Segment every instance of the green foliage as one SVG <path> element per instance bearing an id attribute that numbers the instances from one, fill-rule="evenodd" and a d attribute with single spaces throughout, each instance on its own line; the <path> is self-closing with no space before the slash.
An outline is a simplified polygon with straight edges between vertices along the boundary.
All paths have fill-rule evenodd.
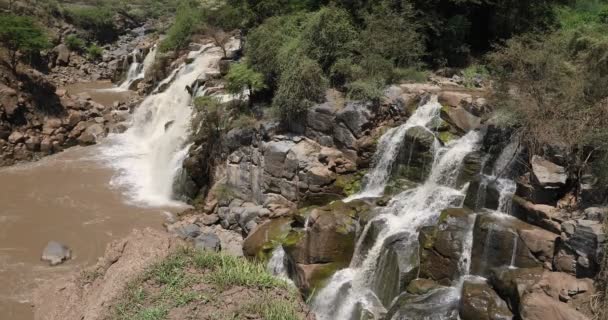
<path id="1" fill-rule="evenodd" d="M 251 95 L 255 92 L 266 88 L 264 81 L 264 76 L 260 73 L 255 71 L 248 65 L 246 61 L 240 61 L 242 62 L 231 65 L 229 72 L 225 77 L 227 84 L 226 89 L 233 94 L 240 94 L 245 89 L 249 90 Z"/>
<path id="2" fill-rule="evenodd" d="M 281 75 L 278 89 L 272 103 L 279 108 L 281 118 L 288 127 L 292 127 L 296 125 L 309 108 L 316 103 L 321 102 L 323 98 L 328 85 L 328 80 L 324 77 L 320 66 L 313 60 L 304 56 L 294 56 Z"/>
<path id="3" fill-rule="evenodd" d="M 165 52 L 180 49 L 186 46 L 189 42 L 193 33 L 200 27 L 200 22 L 201 14 L 196 2 L 186 0 L 182 0 L 179 5 L 172 25 L 167 32 L 167 36 L 161 43 L 159 49 L 161 52 Z"/>
<path id="4" fill-rule="evenodd" d="M 196 113 L 195 117 L 193 118 L 194 138 L 197 141 L 217 141 L 229 127 L 230 117 L 230 110 L 216 98 L 206 96 L 196 98 L 194 102 Z"/>
<path id="5" fill-rule="evenodd" d="M 64 11 L 68 18 L 77 26 L 90 32 L 91 36 L 96 40 L 102 42 L 109 42 L 114 40 L 117 38 L 118 32 L 114 26 L 113 19 L 114 12 L 109 7 L 105 6 L 94 7 L 92 6 L 79 6 L 75 7 L 70 7 Z"/>
<path id="6" fill-rule="evenodd" d="M 560 6 L 556 8 L 556 13 L 560 26 L 564 30 L 574 30 L 581 27 L 595 27 L 599 25 L 608 23 L 608 2 L 597 0 L 575 0 L 573 5 L 565 6 Z"/>
<path id="7" fill-rule="evenodd" d="M 366 80 L 360 79 L 354 81 L 347 86 L 348 90 L 348 95 L 349 99 L 354 100 L 360 100 L 371 101 L 375 103 L 378 103 L 383 94 L 384 81 L 377 79 L 372 78 Z"/>
<path id="8" fill-rule="evenodd" d="M 91 44 L 87 49 L 87 55 L 90 60 L 100 60 L 103 54 L 103 49 L 96 44 Z"/>
<path id="9" fill-rule="evenodd" d="M 86 44 L 84 40 L 75 35 L 70 35 L 66 37 L 65 42 L 68 48 L 73 51 L 80 51 L 84 49 Z"/>
<path id="10" fill-rule="evenodd" d="M 48 48 L 50 44 L 46 35 L 42 28 L 38 27 L 32 18 L 24 16 L 20 16 L 4 14 L 0 16 L 0 43 L 7 49 L 9 57 L 9 62 L 14 72 L 16 72 L 18 61 L 18 52 L 30 55 L 37 54 L 42 50 Z"/>

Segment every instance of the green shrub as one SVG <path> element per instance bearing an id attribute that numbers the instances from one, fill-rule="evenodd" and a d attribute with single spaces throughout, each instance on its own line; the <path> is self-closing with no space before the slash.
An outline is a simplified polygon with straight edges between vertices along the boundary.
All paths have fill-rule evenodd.
<path id="1" fill-rule="evenodd" d="M 384 84 L 382 80 L 373 78 L 368 80 L 357 80 L 351 83 L 347 86 L 348 90 L 348 98 L 352 100 L 370 101 L 377 104 L 379 103 L 383 93 Z"/>
<path id="2" fill-rule="evenodd" d="M 248 65 L 246 60 L 232 65 L 228 73 L 225 77 L 227 84 L 226 89 L 233 94 L 241 94 L 246 88 L 252 94 L 258 91 L 266 88 L 263 75 L 260 73 L 255 71 Z"/>
<path id="3" fill-rule="evenodd" d="M 282 72 L 276 94 L 273 100 L 273 104 L 279 108 L 281 119 L 288 128 L 291 128 L 301 124 L 302 117 L 311 106 L 322 101 L 329 82 L 323 75 L 322 69 L 316 62 L 309 58 L 302 56 L 294 56 L 291 63 L 287 65 L 286 69 Z"/>
<path id="4" fill-rule="evenodd" d="M 70 35 L 66 37 L 65 42 L 68 48 L 73 51 L 80 51 L 84 49 L 86 45 L 84 40 L 75 35 Z"/>
<path id="5" fill-rule="evenodd" d="M 109 42 L 114 40 L 117 38 L 118 34 L 113 22 L 113 11 L 109 8 L 104 6 L 96 7 L 90 7 L 71 7 L 65 11 L 69 19 L 76 25 L 90 32 L 93 38 L 101 42 Z"/>
<path id="6" fill-rule="evenodd" d="M 180 2 L 173 23 L 167 32 L 167 36 L 161 43 L 159 48 L 161 52 L 165 52 L 180 49 L 186 46 L 190 41 L 191 37 L 200 25 L 200 19 L 201 17 L 199 9 L 196 4 L 191 1 L 184 0 Z"/>
<path id="7" fill-rule="evenodd" d="M 87 49 L 87 55 L 90 60 L 100 60 L 103 54 L 103 49 L 96 44 L 91 44 Z"/>
<path id="8" fill-rule="evenodd" d="M 18 52 L 30 55 L 38 54 L 42 50 L 48 48 L 50 45 L 48 38 L 43 29 L 38 26 L 31 17 L 6 14 L 0 14 L 0 42 L 7 50 L 9 58 L 9 62 L 13 71 L 16 73 L 18 61 Z"/>

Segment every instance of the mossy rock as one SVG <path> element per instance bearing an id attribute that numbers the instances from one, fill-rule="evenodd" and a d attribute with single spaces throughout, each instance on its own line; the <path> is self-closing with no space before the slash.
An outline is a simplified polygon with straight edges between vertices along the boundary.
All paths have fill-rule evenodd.
<path id="1" fill-rule="evenodd" d="M 454 140 L 458 139 L 459 137 L 456 135 L 448 131 L 438 132 L 437 138 L 445 145 L 449 143 Z"/>
<path id="2" fill-rule="evenodd" d="M 297 280 L 298 287 L 300 288 L 304 296 L 309 297 L 320 291 L 328 282 L 331 277 L 339 270 L 348 266 L 341 263 L 326 263 L 322 264 L 316 264 L 306 265 L 300 264 L 295 268 L 300 275 Z"/>
<path id="3" fill-rule="evenodd" d="M 341 190 L 342 190 L 345 196 L 350 196 L 357 193 L 361 190 L 363 177 L 365 176 L 366 172 L 365 170 L 353 174 L 345 175 L 339 175 L 335 182 L 335 186 Z"/>
<path id="4" fill-rule="evenodd" d="M 243 244 L 243 251 L 246 257 L 267 260 L 277 246 L 285 242 L 292 230 L 293 218 L 281 218 L 268 221 L 256 228 L 245 240 Z"/>

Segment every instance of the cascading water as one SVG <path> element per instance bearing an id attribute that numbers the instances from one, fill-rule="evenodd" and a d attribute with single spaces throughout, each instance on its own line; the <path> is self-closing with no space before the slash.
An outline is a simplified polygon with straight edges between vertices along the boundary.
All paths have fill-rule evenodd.
<path id="1" fill-rule="evenodd" d="M 418 228 L 435 223 L 443 209 L 461 206 L 464 198 L 464 190 L 457 189 L 456 181 L 465 156 L 477 149 L 480 136 L 479 132 L 471 132 L 441 148 L 437 142 L 434 151 L 434 159 L 430 175 L 424 184 L 397 195 L 370 224 L 377 220 L 386 221 L 384 230 L 380 233 L 371 249 L 364 254 L 358 247 L 350 267 L 337 272 L 319 293 L 313 302 L 313 308 L 319 320 L 340 319 L 352 319 L 358 309 L 379 310 L 383 309 L 372 288 L 372 284 L 377 263 L 384 249 L 384 241 L 395 234 L 407 234 L 407 243 L 413 244 L 418 239 Z M 412 126 L 425 126 L 437 117 L 440 106 L 434 96 L 430 102 L 420 107 L 407 123 L 386 133 L 379 145 L 376 164 L 368 176 L 364 191 L 359 194 L 357 198 L 381 195 L 390 174 L 390 168 L 398 151 L 396 146 L 404 137 L 405 131 Z M 459 298 L 459 291 L 450 289 L 442 299 L 452 300 Z M 462 261 L 462 267 L 468 269 L 468 261 Z M 472 239 L 464 246 L 471 248 Z"/>
<path id="2" fill-rule="evenodd" d="M 436 96 L 433 96 L 428 102 L 417 109 L 414 113 L 403 125 L 391 129 L 381 137 L 375 157 L 375 165 L 371 171 L 365 176 L 363 190 L 360 192 L 344 200 L 347 202 L 356 199 L 381 196 L 386 186 L 395 158 L 399 151 L 399 147 L 409 129 L 416 126 L 426 127 L 438 116 L 442 106 L 438 102 Z"/>
<path id="3" fill-rule="evenodd" d="M 156 56 L 157 46 L 156 48 L 156 44 L 149 52 L 144 59 L 142 63 L 138 62 L 138 57 L 142 49 L 135 49 L 132 53 L 132 62 L 127 73 L 127 77 L 125 81 L 117 88 L 123 90 L 129 90 L 132 84 L 136 81 L 144 78 L 146 73 L 154 63 Z"/>
<path id="4" fill-rule="evenodd" d="M 135 111 L 130 128 L 123 134 L 111 135 L 103 148 L 103 154 L 119 172 L 111 183 L 125 187 L 129 190 L 129 197 L 137 204 L 154 206 L 173 205 L 177 203 L 173 199 L 173 182 L 176 175 L 181 169 L 182 163 L 187 155 L 189 147 L 187 140 L 189 136 L 192 110 L 191 105 L 192 98 L 186 87 L 191 85 L 202 75 L 209 72 L 217 72 L 219 60 L 223 57 L 221 49 L 212 45 L 208 45 L 190 54 L 196 58 L 191 63 L 180 66 L 171 76 L 172 82 L 165 91 L 148 96 Z M 236 46 L 236 41 L 232 41 L 227 47 L 232 48 Z"/>

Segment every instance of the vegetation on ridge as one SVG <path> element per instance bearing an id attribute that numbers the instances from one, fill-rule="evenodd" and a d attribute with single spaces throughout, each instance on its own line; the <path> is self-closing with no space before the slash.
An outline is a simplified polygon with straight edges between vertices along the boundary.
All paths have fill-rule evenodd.
<path id="1" fill-rule="evenodd" d="M 116 320 L 156 320 L 167 319 L 169 314 L 185 315 L 192 316 L 197 314 L 207 319 L 239 319 L 246 315 L 257 319 L 276 320 L 291 320 L 302 319 L 301 304 L 296 289 L 284 281 L 269 274 L 263 264 L 248 261 L 244 258 L 231 256 L 220 253 L 197 251 L 185 248 L 179 250 L 165 259 L 153 265 L 141 276 L 129 284 L 123 295 L 117 302 L 109 319 Z M 234 302 L 227 302 L 228 297 Z"/>

